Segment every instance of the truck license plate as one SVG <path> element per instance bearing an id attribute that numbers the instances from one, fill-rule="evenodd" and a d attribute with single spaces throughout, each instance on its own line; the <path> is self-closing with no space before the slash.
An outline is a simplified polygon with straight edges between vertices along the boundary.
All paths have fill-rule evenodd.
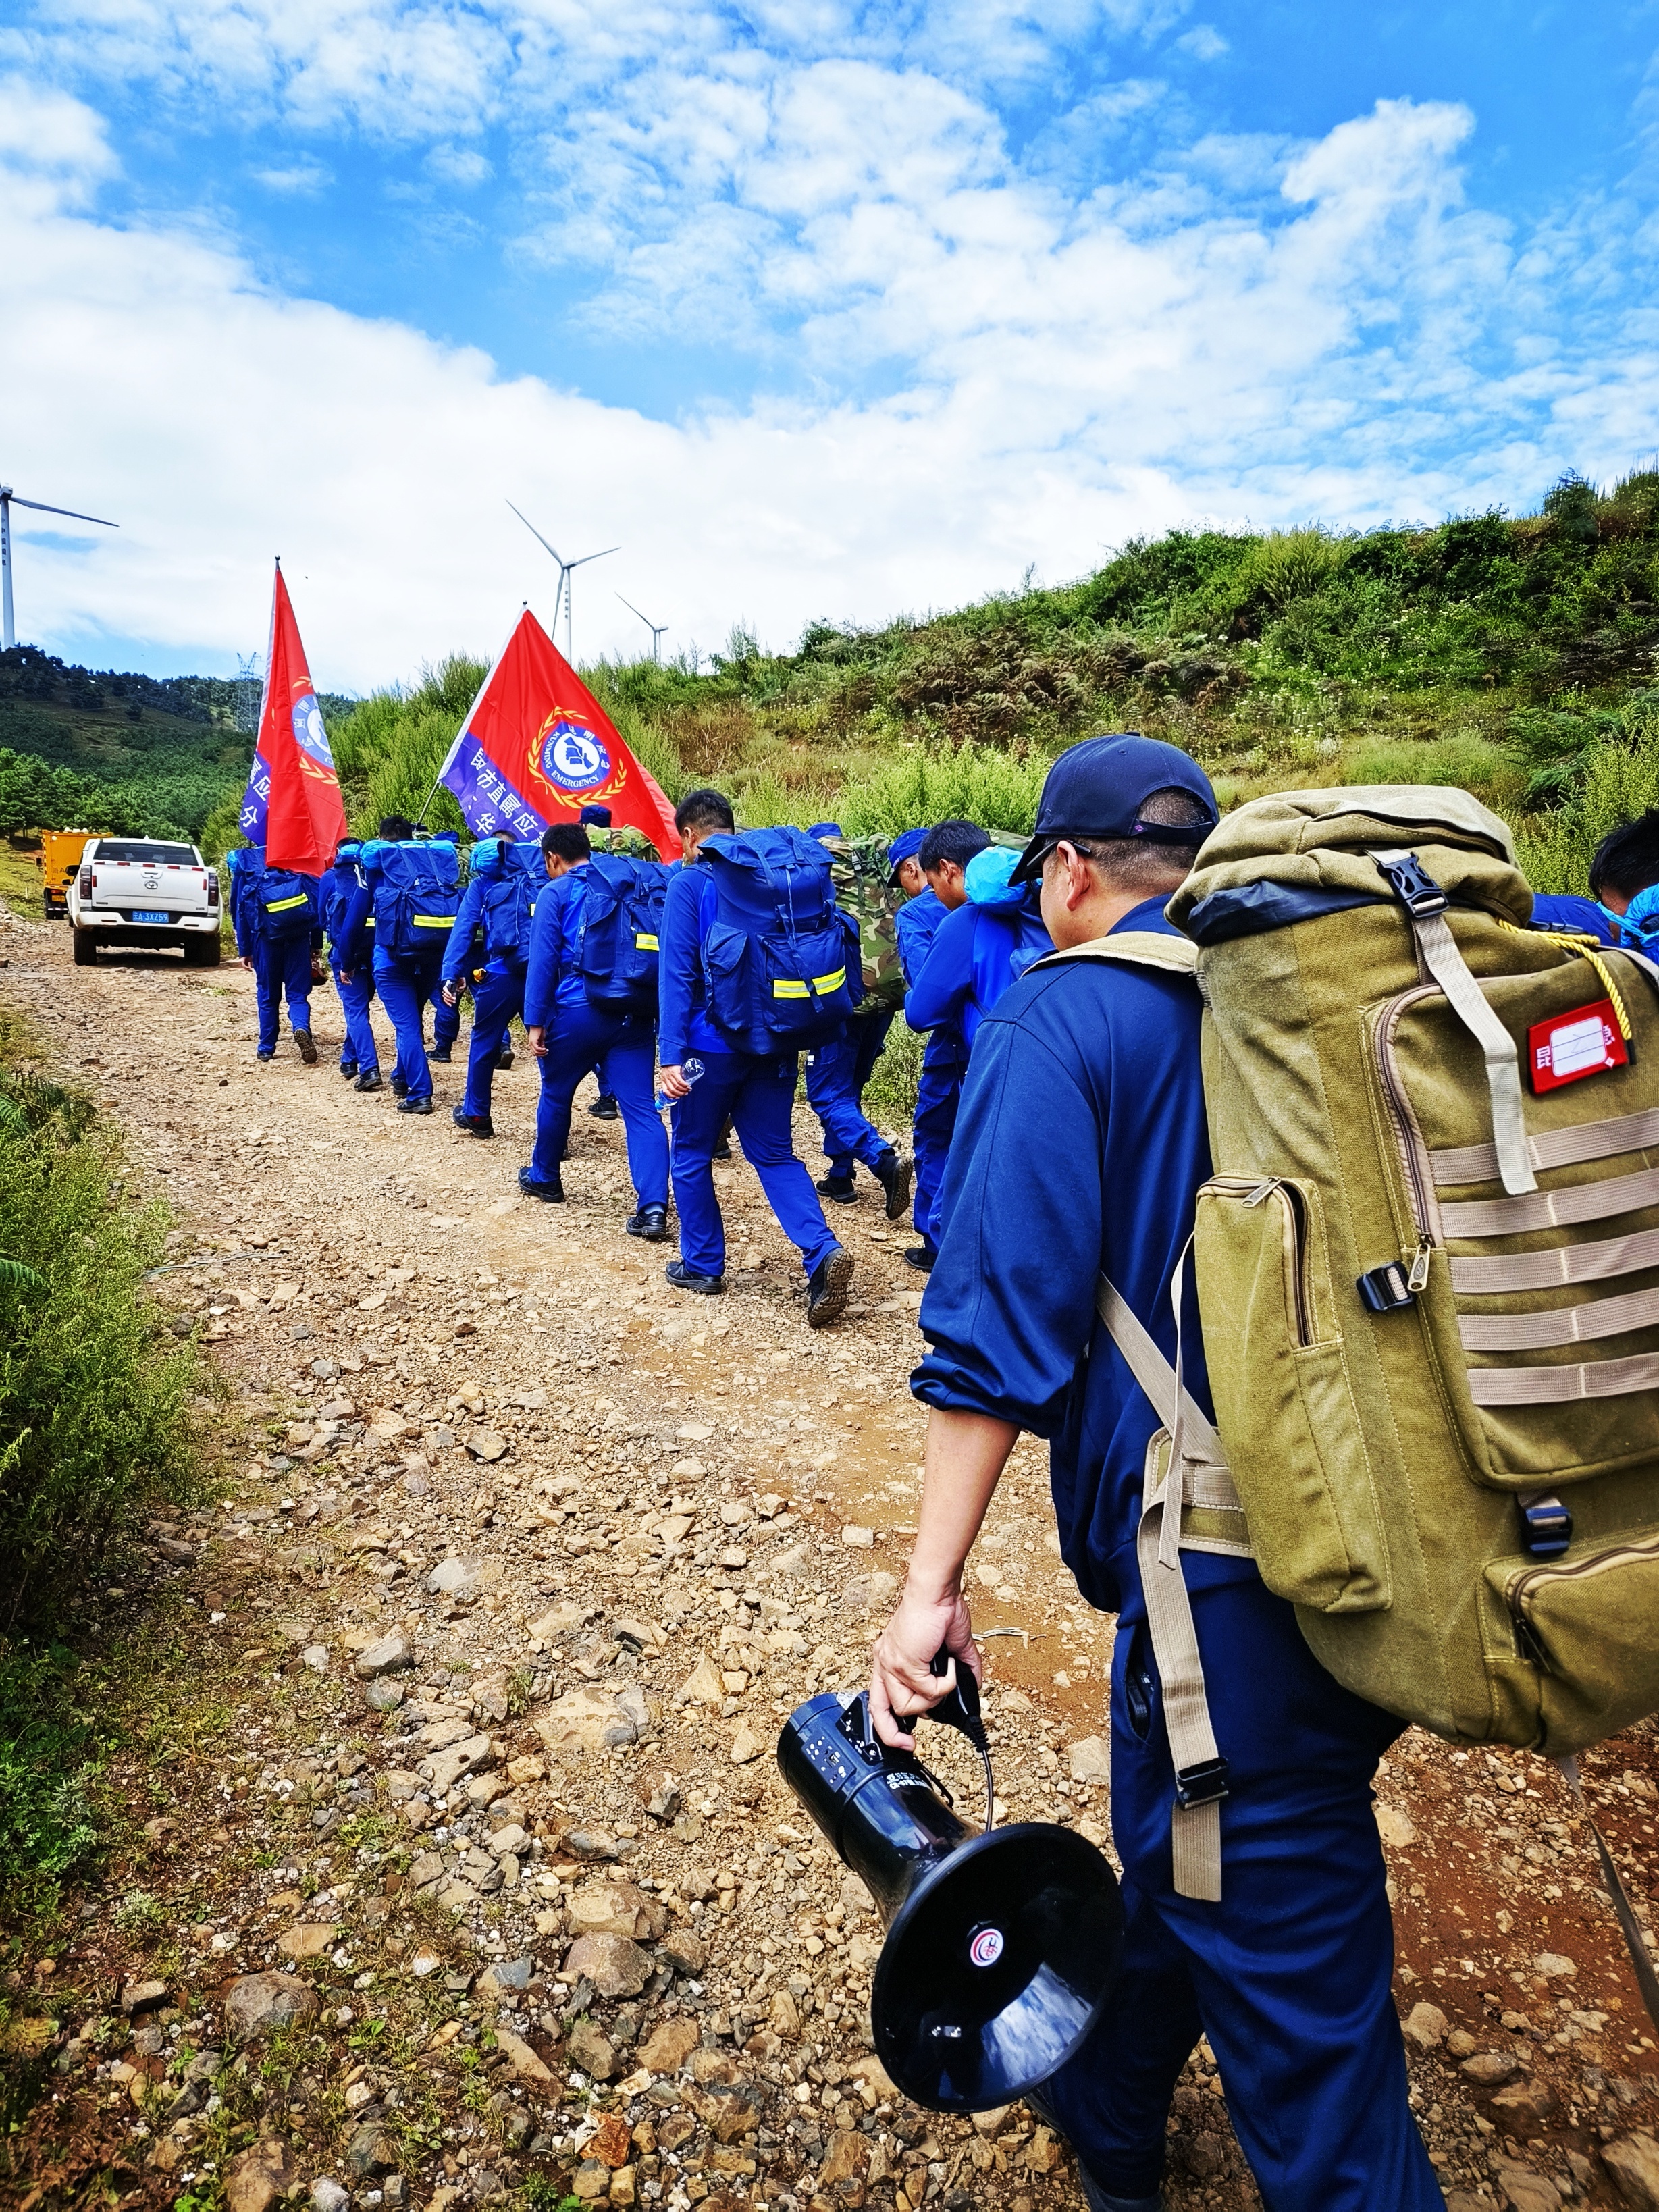
<path id="1" fill-rule="evenodd" d="M 164 911 L 134 909 L 133 920 L 139 923 L 166 924 L 169 915 Z"/>

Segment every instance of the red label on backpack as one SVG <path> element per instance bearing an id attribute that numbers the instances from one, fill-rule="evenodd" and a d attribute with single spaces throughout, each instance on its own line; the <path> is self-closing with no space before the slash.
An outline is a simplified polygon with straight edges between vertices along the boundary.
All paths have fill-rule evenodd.
<path id="1" fill-rule="evenodd" d="M 1532 1026 L 1528 1031 L 1530 1074 L 1533 1091 L 1540 1094 L 1628 1063 L 1629 1055 L 1619 1027 L 1616 1012 L 1610 1000 L 1605 999 Z"/>

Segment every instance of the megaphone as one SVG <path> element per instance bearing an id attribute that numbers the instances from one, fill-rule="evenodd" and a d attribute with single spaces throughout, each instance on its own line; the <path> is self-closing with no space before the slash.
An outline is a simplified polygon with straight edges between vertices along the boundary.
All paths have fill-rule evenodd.
<path id="1" fill-rule="evenodd" d="M 888 1929 L 872 1984 L 872 2018 L 876 2051 L 892 2081 L 913 2101 L 936 2111 L 966 2114 L 1012 2102 L 1053 2075 L 1082 2045 L 1103 2012 L 1121 1959 L 1124 1913 L 1116 1881 L 1104 1856 L 1079 1833 L 1054 1823 L 1023 1823 L 995 1830 L 990 1758 L 973 1675 L 959 1666 L 957 1688 L 929 1716 L 969 1736 L 985 1765 L 986 1828 L 976 1835 L 957 1817 L 947 1790 L 914 1753 L 884 1746 L 873 1730 L 866 1692 L 823 1692 L 799 1705 L 781 1730 L 777 1753 L 781 1773 L 842 1862 L 861 1876 Z"/>

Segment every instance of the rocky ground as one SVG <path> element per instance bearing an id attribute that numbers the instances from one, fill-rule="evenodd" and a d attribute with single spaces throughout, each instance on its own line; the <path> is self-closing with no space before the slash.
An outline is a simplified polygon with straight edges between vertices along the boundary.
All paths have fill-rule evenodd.
<path id="1" fill-rule="evenodd" d="M 155 1525 L 88 1638 L 170 1608 L 188 1663 L 153 1693 L 183 1716 L 171 1757 L 133 1758 L 115 1779 L 129 1814 L 99 1872 L 11 1978 L 11 2204 L 34 2212 L 94 2201 L 262 2212 L 285 2195 L 316 2206 L 459 2208 L 508 2198 L 731 2208 L 1073 2208 L 1082 2203 L 1067 2151 L 1021 2108 L 958 2121 L 908 2106 L 872 2056 L 866 2007 L 880 1925 L 780 1783 L 771 1753 L 779 1722 L 811 1690 L 857 1685 L 905 1556 L 923 1425 L 906 1389 L 920 1290 L 871 1186 L 836 1223 L 859 1259 L 853 1306 L 836 1329 L 806 1331 L 796 1266 L 740 1158 L 717 1171 L 732 1247 L 727 1296 L 690 1300 L 662 1281 L 664 1254 L 622 1233 L 631 1204 L 619 1131 L 579 1115 L 562 1209 L 520 1199 L 536 1084 L 527 1060 L 499 1079 L 495 1142 L 465 1139 L 448 1121 L 462 1069 L 439 1070 L 440 1115 L 416 1121 L 353 1092 L 333 1069 L 338 1014 L 319 994 L 322 1066 L 254 1063 L 251 979 L 130 955 L 77 972 L 60 929 L 3 918 L 0 996 L 27 1011 L 52 1067 L 99 1093 L 126 1128 L 141 1184 L 176 1209 L 172 1262 L 153 1287 L 222 1376 L 226 1476 L 198 1509 Z M 1377 1814 L 1398 1898 L 1401 2003 L 1420 2119 L 1452 2205 L 1542 2212 L 1560 2203 L 1659 2207 L 1659 2063 L 1582 1828 L 1552 1768 L 1516 1754 L 1455 1750 L 1412 1730 L 1384 1765 Z M 1039 1449 L 1019 1450 L 971 1571 L 1003 1812 L 1110 1836 L 1103 1737 L 1110 1625 L 1082 1607 L 1054 1553 Z M 1171 2138 L 1171 2211 L 1255 2205 L 1203 2046 L 1179 2091 Z M 1645 1914 L 1658 1877 L 1659 1746 L 1644 1729 L 1590 1757 L 1586 1784 Z M 929 1754 L 973 1795 L 968 1754 L 934 1735 Z"/>

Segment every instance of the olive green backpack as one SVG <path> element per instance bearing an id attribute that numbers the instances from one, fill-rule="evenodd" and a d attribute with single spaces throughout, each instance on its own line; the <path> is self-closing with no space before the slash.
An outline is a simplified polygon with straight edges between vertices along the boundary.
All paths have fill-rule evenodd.
<path id="1" fill-rule="evenodd" d="M 1230 1504 L 1269 1588 L 1294 1604 L 1307 1642 L 1329 1672 L 1358 1694 L 1457 1741 L 1510 1743 L 1563 1758 L 1659 1708 L 1659 970 L 1639 956 L 1528 928 L 1533 900 L 1504 824 L 1462 791 L 1383 787 L 1291 793 L 1246 804 L 1222 822 L 1167 911 L 1190 941 L 1126 933 L 1062 955 L 1193 967 L 1205 1004 L 1202 1057 L 1213 1174 L 1198 1194 L 1193 1254 L 1216 1431 L 1173 1394 L 1174 1376 L 1103 1285 L 1101 1312 L 1177 1438 L 1159 1431 L 1147 1482 L 1156 1523 L 1142 1561 L 1196 1547 L 1224 1551 Z M 1156 1516 L 1155 1490 L 1172 1455 L 1183 1462 L 1181 1535 Z M 1176 1759 L 1202 1778 L 1203 1732 Z"/>

